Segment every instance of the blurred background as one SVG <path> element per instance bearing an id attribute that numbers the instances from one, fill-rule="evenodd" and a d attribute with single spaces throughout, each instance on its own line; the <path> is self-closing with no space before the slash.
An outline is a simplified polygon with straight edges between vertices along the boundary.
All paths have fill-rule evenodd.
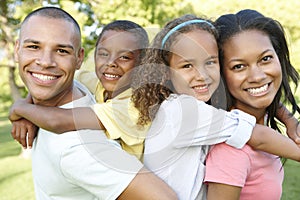
<path id="1" fill-rule="evenodd" d="M 145 27 L 151 40 L 156 32 L 168 21 L 184 14 L 191 13 L 200 16 L 205 16 L 213 20 L 222 14 L 230 13 L 234 13 L 242 9 L 248 8 L 257 10 L 266 16 L 273 18 L 279 21 L 285 29 L 289 44 L 292 63 L 300 73 L 300 0 L 289 0 L 288 2 L 280 0 L 255 0 L 251 1 L 245 0 L 164 0 L 84 0 L 80 1 L 52 0 L 45 1 L 41 0 L 1 0 L 0 5 L 0 121 L 0 200 L 34 200 L 34 194 L 31 173 L 31 168 L 30 153 L 22 150 L 20 145 L 12 139 L 10 132 L 11 128 L 10 123 L 7 119 L 10 105 L 17 99 L 26 96 L 26 91 L 21 81 L 18 76 L 17 68 L 13 58 L 13 52 L 14 44 L 18 31 L 20 21 L 30 12 L 36 8 L 43 6 L 52 5 L 65 9 L 80 23 L 83 35 L 82 40 L 86 53 L 86 60 L 83 67 L 92 70 L 94 66 L 92 56 L 93 48 L 102 26 L 116 19 L 124 19 L 131 20 Z M 292 200 L 299 199 L 300 195 L 300 164 L 291 160 L 287 160 L 284 166 L 285 170 L 285 179 L 283 189 L 283 200 Z M 295 92 L 298 104 L 300 103 L 300 87 Z"/>

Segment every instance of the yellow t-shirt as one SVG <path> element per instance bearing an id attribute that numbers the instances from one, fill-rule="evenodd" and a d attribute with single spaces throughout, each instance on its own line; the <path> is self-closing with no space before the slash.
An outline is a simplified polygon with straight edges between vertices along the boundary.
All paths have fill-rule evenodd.
<path id="1" fill-rule="evenodd" d="M 145 137 L 150 125 L 142 126 L 137 125 L 137 122 L 139 114 L 138 110 L 134 106 L 131 100 L 132 89 L 128 89 L 124 91 L 115 97 L 104 102 L 104 90 L 105 90 L 99 80 L 95 81 L 95 72 L 88 72 L 84 73 L 82 72 L 75 78 L 88 87 L 91 92 L 95 94 L 97 104 L 93 105 L 92 107 L 94 111 L 106 129 L 106 134 L 108 138 L 119 141 L 123 149 L 129 153 L 135 156 L 142 161 L 143 159 L 144 143 Z"/>

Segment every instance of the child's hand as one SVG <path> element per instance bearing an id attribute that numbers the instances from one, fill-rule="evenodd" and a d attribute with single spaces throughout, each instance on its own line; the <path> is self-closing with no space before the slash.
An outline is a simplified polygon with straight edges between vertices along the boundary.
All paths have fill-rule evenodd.
<path id="1" fill-rule="evenodd" d="M 15 101 L 13 105 L 11 106 L 9 114 L 9 119 L 11 122 L 19 120 L 23 117 L 19 115 L 17 113 L 18 108 L 22 108 L 22 107 L 27 105 L 25 104 L 28 104 L 27 100 L 25 99 L 20 99 L 16 101 Z"/>
<path id="2" fill-rule="evenodd" d="M 27 147 L 31 148 L 33 143 L 33 141 L 37 134 L 38 129 L 39 128 L 29 121 L 23 118 L 21 119 L 16 121 L 12 121 L 12 128 L 11 133 L 12 137 L 16 140 L 26 149 Z"/>
<path id="3" fill-rule="evenodd" d="M 300 124 L 298 120 L 296 119 L 294 120 L 290 120 L 288 125 L 286 126 L 287 130 L 287 134 L 300 148 Z"/>

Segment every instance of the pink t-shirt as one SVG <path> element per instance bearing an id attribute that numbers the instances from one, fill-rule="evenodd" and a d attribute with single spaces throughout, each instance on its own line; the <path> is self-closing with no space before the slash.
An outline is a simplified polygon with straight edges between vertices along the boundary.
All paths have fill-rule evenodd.
<path id="1" fill-rule="evenodd" d="M 282 189 L 282 184 L 284 175 L 284 171 L 279 157 L 260 151 L 254 151 L 249 145 L 245 145 L 241 150 L 231 147 L 224 143 L 222 143 L 214 146 L 211 150 L 206 161 L 206 169 L 205 182 L 213 182 L 226 184 L 235 186 L 242 187 L 240 196 L 240 200 L 264 200 L 268 199 L 273 200 L 280 200 Z"/>

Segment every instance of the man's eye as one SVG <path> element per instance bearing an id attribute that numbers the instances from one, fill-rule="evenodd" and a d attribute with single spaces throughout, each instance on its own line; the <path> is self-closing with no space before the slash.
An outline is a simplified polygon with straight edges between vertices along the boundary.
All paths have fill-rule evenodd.
<path id="1" fill-rule="evenodd" d="M 36 45 L 29 45 L 27 46 L 25 47 L 27 48 L 32 49 L 36 49 L 40 48 Z"/>

